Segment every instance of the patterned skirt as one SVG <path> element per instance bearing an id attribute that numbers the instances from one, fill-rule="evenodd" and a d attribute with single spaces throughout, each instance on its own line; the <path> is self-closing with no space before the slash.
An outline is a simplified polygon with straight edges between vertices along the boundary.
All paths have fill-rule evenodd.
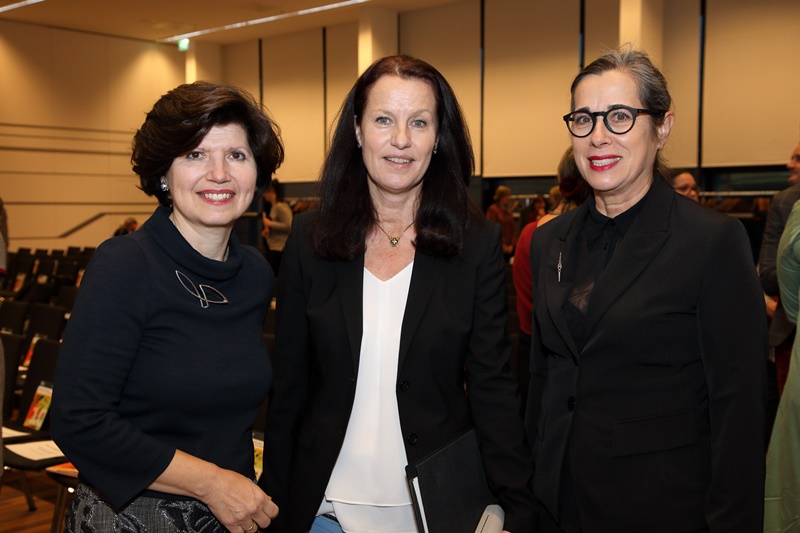
<path id="1" fill-rule="evenodd" d="M 79 484 L 65 519 L 65 533 L 223 533 L 227 531 L 211 512 L 205 504 L 196 500 L 172 500 L 147 497 L 138 497 L 117 514 L 92 488 L 83 484 Z"/>

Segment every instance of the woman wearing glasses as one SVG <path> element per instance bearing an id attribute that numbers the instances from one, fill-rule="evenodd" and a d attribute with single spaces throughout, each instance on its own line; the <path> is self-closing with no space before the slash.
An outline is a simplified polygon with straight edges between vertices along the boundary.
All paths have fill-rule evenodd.
<path id="1" fill-rule="evenodd" d="M 760 531 L 762 525 L 764 462 L 763 435 L 764 360 L 767 348 L 765 312 L 746 232 L 737 220 L 708 210 L 673 191 L 661 153 L 675 120 L 665 79 L 643 52 L 627 49 L 606 54 L 583 69 L 571 85 L 572 112 L 563 117 L 571 134 L 577 167 L 595 192 L 581 207 L 551 221 L 535 232 L 531 246 L 534 312 L 531 355 L 533 371 L 525 421 L 537 461 L 533 485 L 540 504 L 540 531 Z"/>

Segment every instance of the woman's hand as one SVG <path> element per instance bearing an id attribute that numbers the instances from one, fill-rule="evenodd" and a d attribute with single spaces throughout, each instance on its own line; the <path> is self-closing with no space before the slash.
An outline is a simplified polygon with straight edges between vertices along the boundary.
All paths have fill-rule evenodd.
<path id="1" fill-rule="evenodd" d="M 278 514 L 278 508 L 268 495 L 261 490 L 256 483 L 239 473 L 225 469 L 181 451 L 177 450 L 172 460 L 165 470 L 148 488 L 156 491 L 192 497 L 206 504 L 217 519 L 232 533 L 253 532 L 257 529 L 267 527 Z"/>
<path id="2" fill-rule="evenodd" d="M 278 514 L 278 508 L 268 495 L 263 492 L 255 483 L 235 472 L 228 470 L 220 470 L 219 474 L 214 479 L 214 483 L 209 487 L 212 491 L 202 499 L 219 521 L 232 533 L 253 532 L 258 528 L 262 529 L 267 527 Z"/>

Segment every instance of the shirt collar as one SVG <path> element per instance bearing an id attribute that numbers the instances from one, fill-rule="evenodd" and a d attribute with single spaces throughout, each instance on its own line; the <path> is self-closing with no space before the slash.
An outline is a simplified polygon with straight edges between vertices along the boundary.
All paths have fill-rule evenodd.
<path id="1" fill-rule="evenodd" d="M 599 212 L 593 197 L 587 199 L 588 208 L 587 215 L 584 222 L 584 229 L 588 242 L 594 242 L 608 229 L 615 228 L 619 238 L 624 238 L 630 228 L 631 228 L 648 197 L 651 196 L 652 184 L 646 194 L 635 204 L 625 211 L 613 218 L 608 217 Z"/>

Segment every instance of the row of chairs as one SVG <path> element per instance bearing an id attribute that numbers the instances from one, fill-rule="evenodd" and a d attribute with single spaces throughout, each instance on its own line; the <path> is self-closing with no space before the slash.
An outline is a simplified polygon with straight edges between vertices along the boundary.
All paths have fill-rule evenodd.
<path id="1" fill-rule="evenodd" d="M 93 249 L 82 251 L 77 255 L 34 255 L 18 251 L 9 253 L 7 258 L 6 279 L 0 286 L 0 294 L 3 298 L 33 302 L 50 303 L 56 298 L 63 287 L 69 287 L 75 290 L 79 285 Z"/>
<path id="2" fill-rule="evenodd" d="M 36 507 L 25 473 L 29 471 L 39 471 L 67 460 L 62 456 L 40 460 L 32 460 L 16 453 L 9 447 L 27 442 L 50 440 L 49 417 L 44 417 L 42 427 L 36 431 L 25 427 L 25 421 L 32 406 L 41 406 L 41 400 L 35 396 L 41 384 L 52 386 L 61 339 L 71 306 L 21 300 L 5 299 L 0 302 L 0 335 L 3 344 L 5 361 L 5 379 L 3 393 L 3 427 L 19 434 L 2 439 L 5 468 L 17 475 L 30 510 L 34 511 Z M 69 290 L 78 288 L 65 286 L 60 293 L 63 299 Z"/>
<path id="3" fill-rule="evenodd" d="M 17 444 L 47 441 L 51 439 L 49 428 L 49 416 L 44 417 L 42 425 L 38 430 L 26 427 L 25 423 L 31 408 L 42 408 L 42 403 L 49 409 L 49 399 L 42 399 L 41 395 L 37 396 L 40 386 L 47 385 L 52 388 L 60 344 L 59 340 L 39 339 L 33 348 L 26 370 L 26 376 L 23 381 L 15 416 L 4 419 L 3 427 L 10 429 L 20 434 L 3 438 L 4 468 L 17 474 L 30 511 L 36 511 L 36 505 L 25 472 L 40 471 L 66 461 L 65 456 L 60 456 L 43 459 L 31 459 L 15 452 L 11 447 Z M 12 363 L 24 357 L 28 350 L 26 340 L 23 336 L 0 331 L 6 358 L 5 370 L 6 374 L 4 404 L 14 400 L 19 366 Z"/>

